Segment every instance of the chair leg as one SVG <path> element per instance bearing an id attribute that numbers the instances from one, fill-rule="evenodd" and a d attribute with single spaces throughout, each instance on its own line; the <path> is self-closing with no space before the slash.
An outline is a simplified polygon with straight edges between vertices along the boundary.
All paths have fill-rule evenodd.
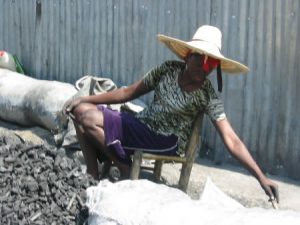
<path id="1" fill-rule="evenodd" d="M 154 171 L 154 175 L 153 173 L 154 179 L 155 182 L 159 182 L 160 180 L 161 175 L 162 167 L 164 161 L 162 160 L 156 160 L 155 162 Z"/>
<path id="2" fill-rule="evenodd" d="M 179 181 L 179 186 L 178 184 L 179 189 L 180 189 L 185 192 L 187 192 L 187 189 L 190 176 L 193 164 L 193 161 L 188 161 L 190 162 L 186 162 L 182 164 L 182 168 Z"/>
<path id="3" fill-rule="evenodd" d="M 130 174 L 130 179 L 135 180 L 137 180 L 139 178 L 141 162 L 142 162 L 142 153 L 144 152 L 140 151 L 135 151 L 134 155 L 133 156 L 133 161 Z"/>

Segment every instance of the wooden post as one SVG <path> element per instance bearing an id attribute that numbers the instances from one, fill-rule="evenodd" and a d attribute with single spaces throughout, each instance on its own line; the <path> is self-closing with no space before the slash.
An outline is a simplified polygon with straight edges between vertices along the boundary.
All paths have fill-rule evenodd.
<path id="1" fill-rule="evenodd" d="M 133 163 L 131 169 L 130 178 L 133 180 L 135 180 L 139 178 L 141 162 L 142 162 L 142 156 L 143 152 L 141 151 L 135 151 L 134 155 L 133 156 Z"/>
<path id="2" fill-rule="evenodd" d="M 159 182 L 160 180 L 161 174 L 163 163 L 165 161 L 161 160 L 156 160 L 155 163 L 154 172 L 153 177 L 154 175 L 154 180 L 155 182 Z"/>
<path id="3" fill-rule="evenodd" d="M 192 131 L 191 135 L 186 147 L 186 153 L 185 158 L 186 156 L 186 161 L 182 163 L 182 168 L 180 176 L 179 185 L 178 184 L 179 189 L 180 189 L 185 192 L 187 191 L 188 184 L 191 172 L 194 161 L 195 160 L 197 147 L 200 142 L 200 133 L 202 125 L 203 115 L 204 114 L 198 114 L 193 124 Z"/>

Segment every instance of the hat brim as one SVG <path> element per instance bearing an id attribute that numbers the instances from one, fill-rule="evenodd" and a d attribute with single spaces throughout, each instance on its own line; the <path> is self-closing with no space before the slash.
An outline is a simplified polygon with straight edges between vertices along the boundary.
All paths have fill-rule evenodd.
<path id="1" fill-rule="evenodd" d="M 185 59 L 185 58 L 189 52 L 197 52 L 201 54 L 205 54 L 209 56 L 220 60 L 221 62 L 221 67 L 222 71 L 232 74 L 242 73 L 246 73 L 249 72 L 249 68 L 246 66 L 234 60 L 228 58 L 221 54 L 218 48 L 215 46 L 207 42 L 198 40 L 194 40 L 189 42 L 182 41 L 182 40 L 163 35 L 159 34 L 158 35 L 158 39 L 163 43 L 174 53 L 181 59 Z"/>

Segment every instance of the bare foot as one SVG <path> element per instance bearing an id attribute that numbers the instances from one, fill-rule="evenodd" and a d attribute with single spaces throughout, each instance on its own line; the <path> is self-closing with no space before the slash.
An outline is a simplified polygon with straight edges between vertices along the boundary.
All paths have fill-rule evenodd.
<path id="1" fill-rule="evenodd" d="M 107 160 L 103 162 L 103 164 L 101 172 L 100 180 L 104 179 L 109 177 L 110 173 L 110 170 L 112 165 L 112 161 L 108 160 Z"/>

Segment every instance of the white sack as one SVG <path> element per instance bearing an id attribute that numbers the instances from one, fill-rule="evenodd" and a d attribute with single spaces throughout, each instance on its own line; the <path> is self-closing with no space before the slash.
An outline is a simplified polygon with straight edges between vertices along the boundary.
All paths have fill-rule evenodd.
<path id="1" fill-rule="evenodd" d="M 72 97 L 77 92 L 74 86 L 70 84 L 56 81 L 39 80 L 5 69 L 0 69 L 0 119 L 22 125 L 38 125 L 54 132 L 55 133 L 64 127 L 67 122 L 67 118 L 62 113 L 62 108 L 66 100 Z"/>
<path id="2" fill-rule="evenodd" d="M 95 187 L 91 187 L 87 189 L 87 205 L 90 211 L 89 224 L 94 225 L 102 224 L 105 225 L 165 225 L 244 225 L 263 225 L 267 224 L 278 225 L 286 224 L 291 225 L 299 225 L 300 219 L 300 213 L 289 211 L 276 211 L 271 209 L 253 208 L 246 208 L 223 193 L 208 179 L 203 193 L 200 200 L 192 200 L 189 196 L 177 189 L 168 187 L 161 184 L 156 184 L 147 180 L 137 180 L 133 181 L 129 180 L 113 183 L 106 180 L 101 182 Z"/>

